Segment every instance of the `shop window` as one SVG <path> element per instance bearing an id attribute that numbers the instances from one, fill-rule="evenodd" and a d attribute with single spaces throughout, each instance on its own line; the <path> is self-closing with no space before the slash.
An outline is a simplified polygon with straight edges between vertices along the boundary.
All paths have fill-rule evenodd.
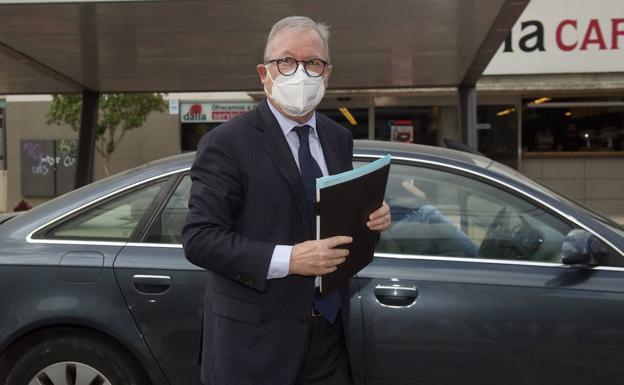
<path id="1" fill-rule="evenodd" d="M 351 130 L 354 139 L 368 139 L 368 108 L 353 108 L 341 107 L 336 109 L 319 109 L 317 111 L 328 117 L 337 123 L 350 130 Z"/>
<path id="2" fill-rule="evenodd" d="M 539 99 L 530 99 L 524 100 L 522 146 L 524 151 L 533 152 L 624 151 L 624 98 L 594 98 L 590 100 L 586 99 L 552 99 L 544 97 Z"/>
<path id="3" fill-rule="evenodd" d="M 380 140 L 433 145 L 437 145 L 437 132 L 435 118 L 436 116 L 434 107 L 379 107 L 375 109 L 375 139 Z"/>
<path id="4" fill-rule="evenodd" d="M 220 103 L 196 101 L 185 101 L 180 103 L 179 110 L 181 137 L 181 152 L 195 151 L 202 136 L 222 123 L 255 109 L 256 103 L 242 102 L 226 102 Z"/>
<path id="5" fill-rule="evenodd" d="M 516 169 L 518 164 L 518 113 L 515 105 L 485 105 L 477 107 L 477 126 L 478 150 L 482 153 L 490 158 Z"/>
<path id="6" fill-rule="evenodd" d="M 217 126 L 221 124 L 220 122 L 218 123 L 181 123 L 181 151 L 183 152 L 196 151 L 199 141 L 203 135 L 211 130 Z"/>

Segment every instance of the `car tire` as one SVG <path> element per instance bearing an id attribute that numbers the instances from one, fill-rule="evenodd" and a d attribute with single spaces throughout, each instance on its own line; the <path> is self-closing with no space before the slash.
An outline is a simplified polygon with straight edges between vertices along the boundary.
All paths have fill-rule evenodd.
<path id="1" fill-rule="evenodd" d="M 39 342 L 30 347 L 15 363 L 7 378 L 5 385 L 27 385 L 36 384 L 73 385 L 91 384 L 122 385 L 144 385 L 149 383 L 143 371 L 129 354 L 113 344 L 103 339 L 91 336 L 61 336 Z"/>

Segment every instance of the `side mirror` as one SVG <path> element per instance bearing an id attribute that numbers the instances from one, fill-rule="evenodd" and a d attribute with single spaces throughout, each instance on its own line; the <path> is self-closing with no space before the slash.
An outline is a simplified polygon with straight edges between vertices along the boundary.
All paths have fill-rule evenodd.
<path id="1" fill-rule="evenodd" d="M 569 265 L 597 266 L 604 255 L 606 251 L 601 241 L 593 234 L 585 230 L 579 229 L 572 229 L 566 236 L 562 245 L 562 264 Z"/>

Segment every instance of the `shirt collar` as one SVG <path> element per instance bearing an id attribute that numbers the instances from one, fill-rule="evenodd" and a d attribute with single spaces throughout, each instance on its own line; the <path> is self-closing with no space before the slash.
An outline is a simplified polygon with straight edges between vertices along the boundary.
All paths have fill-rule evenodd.
<path id="1" fill-rule="evenodd" d="M 308 121 L 304 123 L 300 123 L 292 120 L 288 118 L 275 108 L 269 100 L 267 100 L 268 106 L 278 122 L 283 133 L 286 136 L 291 132 L 294 127 L 305 125 L 309 125 L 312 129 L 311 131 L 312 135 L 317 137 L 316 126 L 316 115 L 314 112 L 311 117 Z"/>

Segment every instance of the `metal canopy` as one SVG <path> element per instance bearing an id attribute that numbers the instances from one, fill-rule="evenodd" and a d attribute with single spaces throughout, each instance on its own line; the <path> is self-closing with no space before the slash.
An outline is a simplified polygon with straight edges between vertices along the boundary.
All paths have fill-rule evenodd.
<path id="1" fill-rule="evenodd" d="M 366 88 L 439 87 L 473 85 L 525 7 L 529 0 L 381 0 L 253 1 L 198 1 L 170 0 L 166 1 L 42 1 L 3 2 L 0 6 L 0 94 L 81 92 L 87 90 L 98 92 L 168 91 L 249 91 L 261 89 L 254 67 L 261 61 L 266 37 L 271 25 L 284 16 L 299 14 L 326 21 L 332 28 L 331 57 L 334 68 L 330 87 L 336 89 Z"/>

